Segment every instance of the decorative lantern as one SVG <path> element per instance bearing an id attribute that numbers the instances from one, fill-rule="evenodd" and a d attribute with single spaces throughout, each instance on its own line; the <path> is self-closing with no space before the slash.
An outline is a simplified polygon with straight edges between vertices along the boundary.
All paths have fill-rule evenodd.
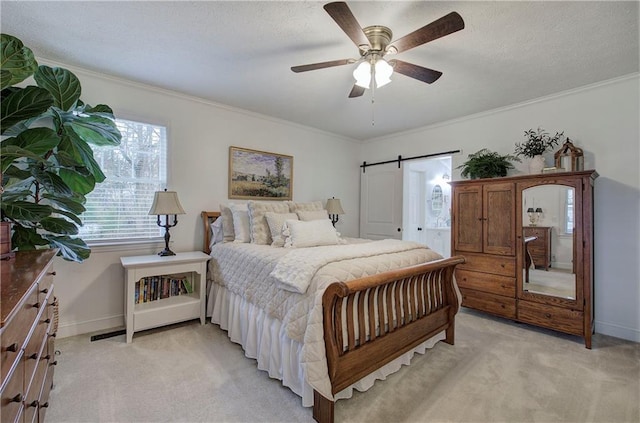
<path id="1" fill-rule="evenodd" d="M 554 154 L 555 162 L 555 166 L 558 170 L 571 171 L 580 171 L 584 169 L 584 161 L 583 150 L 573 145 L 573 144 L 568 137 L 567 139 L 560 149 Z"/>

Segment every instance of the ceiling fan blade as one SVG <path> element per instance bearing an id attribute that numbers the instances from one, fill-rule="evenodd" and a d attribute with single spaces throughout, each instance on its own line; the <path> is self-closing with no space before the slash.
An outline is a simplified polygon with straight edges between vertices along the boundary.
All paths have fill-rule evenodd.
<path id="1" fill-rule="evenodd" d="M 355 59 L 340 59 L 342 60 L 337 60 L 317 63 L 297 66 L 290 67 L 292 71 L 297 73 L 326 68 L 350 64 L 355 63 Z"/>
<path id="2" fill-rule="evenodd" d="M 417 30 L 391 43 L 398 53 L 402 52 L 458 31 L 465 27 L 462 17 L 457 12 L 452 12 L 432 22 Z"/>
<path id="3" fill-rule="evenodd" d="M 354 84 L 354 85 L 349 95 L 349 98 L 353 98 L 362 96 L 364 94 L 365 90 L 365 88 L 359 86 Z"/>
<path id="4" fill-rule="evenodd" d="M 324 8 L 327 12 L 347 35 L 358 47 L 362 45 L 369 45 L 370 43 L 356 19 L 345 2 L 333 2 L 325 5 Z"/>
<path id="5" fill-rule="evenodd" d="M 404 75 L 421 81 L 430 84 L 434 82 L 442 76 L 442 72 L 434 70 L 410 63 L 398 60 L 394 60 L 395 64 L 393 66 L 395 72 L 399 73 Z"/>

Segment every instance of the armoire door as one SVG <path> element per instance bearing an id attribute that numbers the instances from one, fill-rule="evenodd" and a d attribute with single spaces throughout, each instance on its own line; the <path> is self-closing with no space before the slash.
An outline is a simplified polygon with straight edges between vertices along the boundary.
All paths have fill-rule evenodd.
<path id="1" fill-rule="evenodd" d="M 483 234 L 483 252 L 488 254 L 507 255 L 511 256 L 515 255 L 515 191 L 513 183 L 493 183 L 483 185 L 483 216 L 482 220 Z"/>
<path id="2" fill-rule="evenodd" d="M 452 227 L 453 233 L 454 251 L 467 252 L 483 252 L 482 229 L 482 184 L 477 184 L 462 187 L 457 187 L 454 191 L 453 200 Z"/>

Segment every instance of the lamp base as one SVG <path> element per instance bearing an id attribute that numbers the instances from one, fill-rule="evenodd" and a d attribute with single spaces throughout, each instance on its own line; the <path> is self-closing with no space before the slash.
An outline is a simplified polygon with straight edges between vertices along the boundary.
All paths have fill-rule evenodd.
<path id="1" fill-rule="evenodd" d="M 175 256 L 176 254 L 174 252 L 167 248 L 165 248 L 165 249 L 157 254 L 160 256 Z"/>

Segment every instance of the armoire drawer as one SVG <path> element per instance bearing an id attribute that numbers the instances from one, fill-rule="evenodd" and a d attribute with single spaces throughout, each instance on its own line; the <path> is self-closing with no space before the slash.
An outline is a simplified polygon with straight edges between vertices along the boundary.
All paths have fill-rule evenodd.
<path id="1" fill-rule="evenodd" d="M 460 288 L 462 295 L 462 305 L 471 308 L 511 319 L 516 319 L 516 302 L 515 298 L 510 298 L 498 295 L 462 288 Z"/>
<path id="2" fill-rule="evenodd" d="M 520 301 L 518 305 L 518 320 L 523 322 L 548 328 L 571 334 L 583 336 L 584 318 L 583 312 L 543 304 L 524 301 Z"/>
<path id="3" fill-rule="evenodd" d="M 456 269 L 455 273 L 456 281 L 459 287 L 487 292 L 503 296 L 515 298 L 516 292 L 515 278 L 504 276 L 478 272 L 474 272 L 466 270 Z"/>
<path id="4" fill-rule="evenodd" d="M 479 254 L 456 251 L 454 255 L 460 255 L 464 256 L 466 260 L 465 263 L 457 265 L 457 269 L 470 270 L 481 272 L 501 275 L 511 277 L 516 277 L 515 270 L 515 257 L 480 254 Z"/>

